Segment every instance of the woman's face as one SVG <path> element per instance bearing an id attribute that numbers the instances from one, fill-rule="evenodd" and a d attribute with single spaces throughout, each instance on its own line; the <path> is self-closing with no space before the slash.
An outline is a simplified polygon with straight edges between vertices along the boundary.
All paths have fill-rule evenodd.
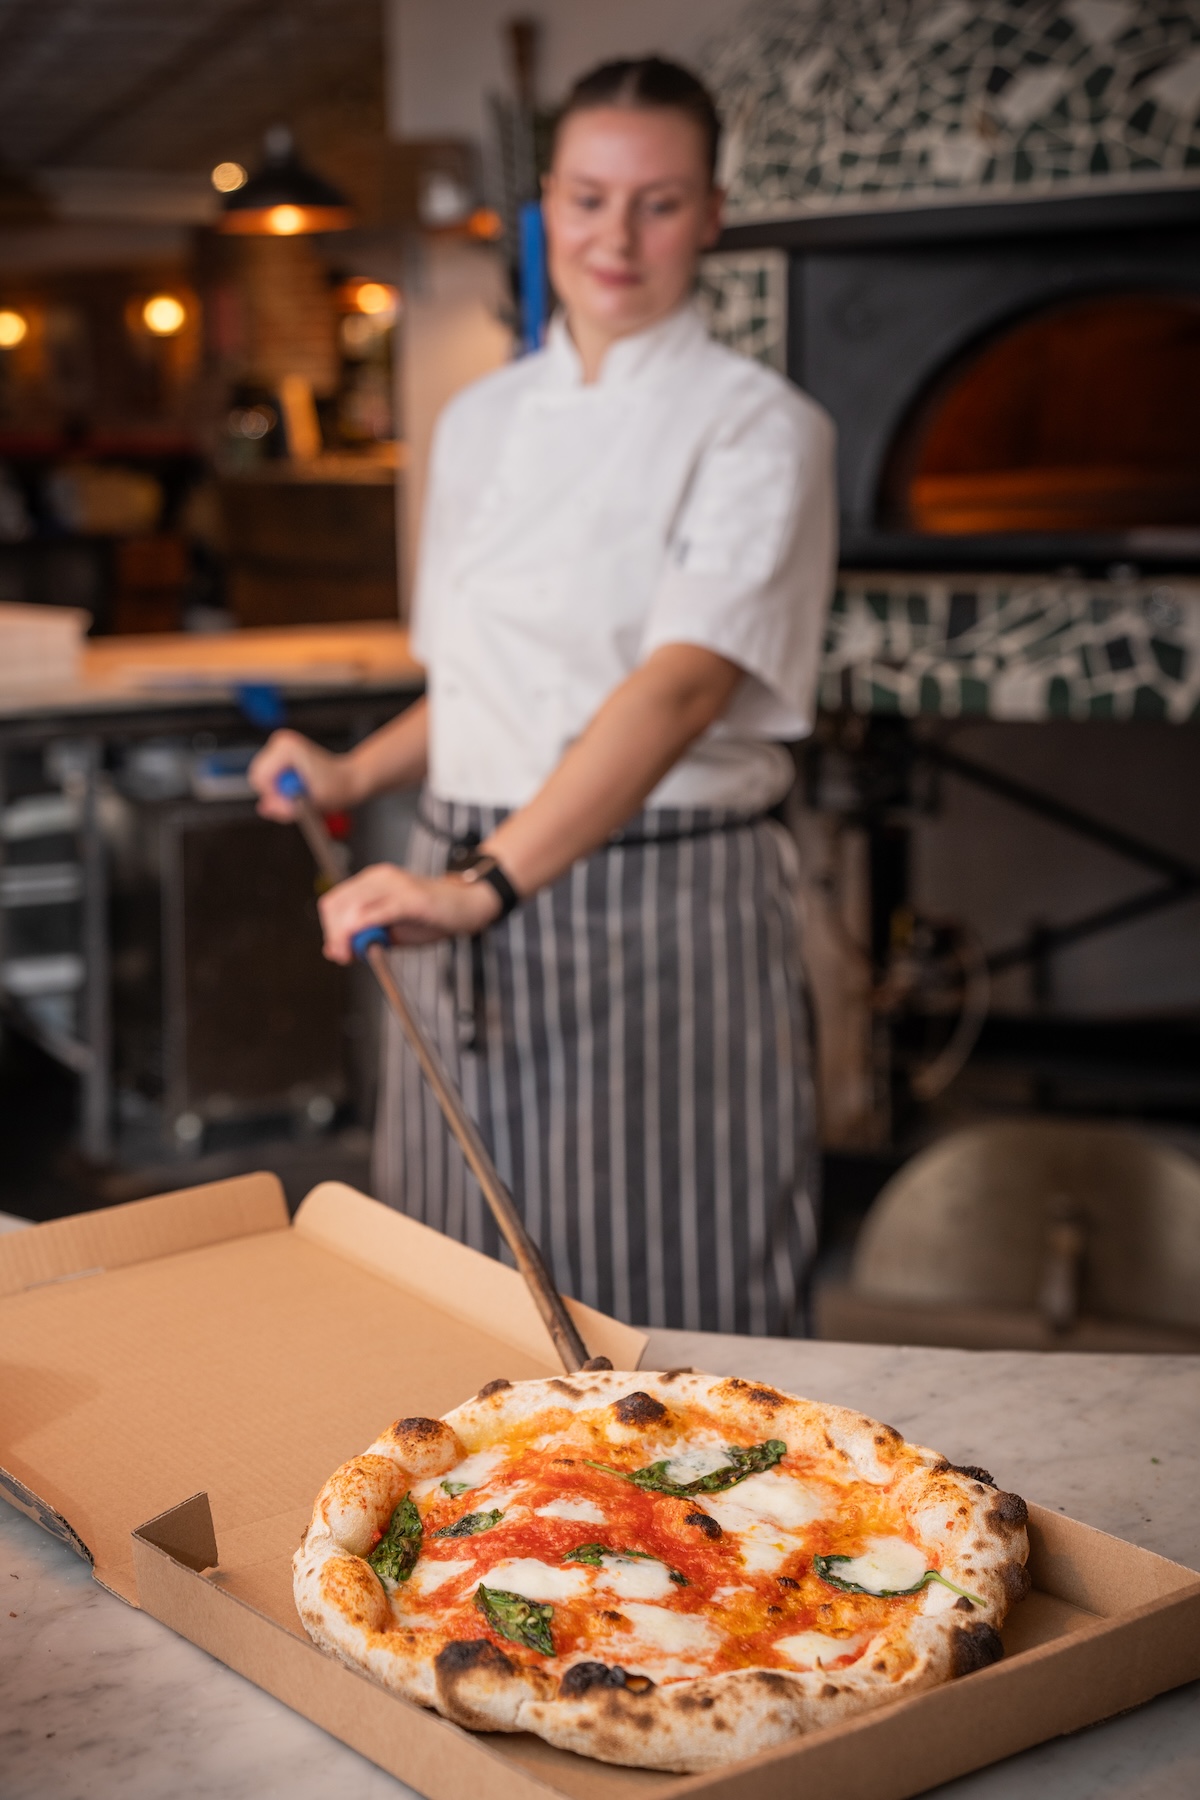
<path id="1" fill-rule="evenodd" d="M 610 339 L 641 330 L 673 311 L 689 293 L 699 252 L 716 241 L 723 196 L 710 185 L 701 128 L 683 113 L 668 108 L 611 107 L 589 109 L 568 117 L 559 132 L 553 164 L 543 186 L 550 278 L 573 326 Z"/>

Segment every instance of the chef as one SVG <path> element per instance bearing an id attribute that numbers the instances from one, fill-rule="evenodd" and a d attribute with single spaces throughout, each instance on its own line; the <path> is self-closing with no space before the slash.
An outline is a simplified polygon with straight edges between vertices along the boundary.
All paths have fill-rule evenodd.
<path id="1" fill-rule="evenodd" d="M 645 1324 L 781 1335 L 802 1328 L 804 1281 L 815 1243 L 814 1109 L 792 843 L 771 815 L 793 781 L 785 742 L 811 729 L 820 638 L 835 562 L 834 432 L 824 412 L 778 375 L 713 343 L 692 301 L 698 256 L 718 235 L 722 196 L 714 181 L 720 123 L 706 89 L 683 68 L 653 57 L 604 65 L 577 82 L 559 119 L 543 200 L 551 280 L 560 305 L 544 349 L 476 382 L 444 409 L 433 444 L 415 600 L 414 650 L 428 670 L 427 697 L 343 757 L 286 730 L 275 734 L 250 771 L 266 817 L 292 816 L 274 781 L 294 764 L 323 810 L 353 807 L 384 788 L 422 786 L 407 866 L 369 866 L 322 900 L 326 955 L 344 964 L 359 928 L 388 925 L 403 976 L 561 1289 L 622 1318 Z M 498 1233 L 393 1022 L 388 1023 L 378 1107 L 375 1192 L 390 1204 L 478 1248 L 499 1255 Z"/>

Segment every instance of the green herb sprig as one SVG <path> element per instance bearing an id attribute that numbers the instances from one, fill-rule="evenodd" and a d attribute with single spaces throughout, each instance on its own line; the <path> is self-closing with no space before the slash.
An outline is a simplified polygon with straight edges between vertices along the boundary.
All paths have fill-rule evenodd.
<path id="1" fill-rule="evenodd" d="M 877 1597 L 906 1597 L 920 1592 L 932 1582 L 937 1582 L 982 1607 L 984 1603 L 979 1597 L 956 1585 L 936 1570 L 927 1570 L 918 1581 L 907 1589 L 892 1590 L 886 1589 L 874 1590 L 848 1580 L 832 1572 L 832 1565 L 857 1560 L 845 1555 L 816 1555 L 813 1559 L 813 1569 L 817 1576 L 828 1584 L 847 1592 Z"/>
<path id="2" fill-rule="evenodd" d="M 664 1560 L 649 1553 L 626 1548 L 614 1549 L 600 1543 L 590 1543 L 578 1546 L 564 1554 L 561 1560 L 565 1562 L 577 1562 L 600 1568 L 604 1557 L 628 1558 L 660 1562 Z M 671 1581 L 679 1585 L 689 1585 L 687 1577 L 679 1570 L 664 1563 Z"/>
<path id="3" fill-rule="evenodd" d="M 449 1498 L 456 1498 L 469 1491 L 472 1484 L 464 1482 L 443 1479 L 440 1484 L 443 1491 Z"/>
<path id="4" fill-rule="evenodd" d="M 664 1459 L 634 1471 L 627 1471 L 584 1459 L 587 1465 L 622 1479 L 644 1490 L 679 1498 L 689 1498 L 725 1491 L 752 1475 L 768 1470 L 781 1461 L 788 1448 L 782 1440 L 769 1440 L 751 1447 L 726 1446 L 727 1464 L 685 1485 L 671 1480 L 665 1475 L 671 1459 Z"/>
<path id="5" fill-rule="evenodd" d="M 416 1566 L 422 1546 L 423 1527 L 416 1505 L 407 1492 L 393 1512 L 383 1537 L 366 1560 L 384 1582 L 400 1583 L 408 1580 Z"/>
<path id="6" fill-rule="evenodd" d="M 492 1589 L 480 1584 L 475 1591 L 474 1604 L 494 1630 L 507 1639 L 547 1656 L 556 1654 L 552 1633 L 553 1608 L 550 1604 L 538 1603 L 508 1591 Z"/>
<path id="7" fill-rule="evenodd" d="M 452 1537 L 457 1538 L 467 1537 L 485 1532 L 495 1527 L 505 1515 L 502 1509 L 494 1509 L 486 1512 L 467 1513 L 454 1522 L 438 1529 L 433 1535 L 438 1538 Z"/>

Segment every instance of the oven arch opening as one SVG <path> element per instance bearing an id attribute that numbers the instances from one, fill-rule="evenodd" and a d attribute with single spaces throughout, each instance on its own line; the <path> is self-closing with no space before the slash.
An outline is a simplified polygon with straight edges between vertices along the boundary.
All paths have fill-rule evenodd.
<path id="1" fill-rule="evenodd" d="M 1197 530 L 1200 519 L 1200 291 L 1138 288 L 1062 298 L 993 329 L 941 368 L 907 411 L 884 461 L 877 504 L 878 523 L 887 530 L 941 537 L 1047 534 L 1104 535 L 1147 529 Z"/>

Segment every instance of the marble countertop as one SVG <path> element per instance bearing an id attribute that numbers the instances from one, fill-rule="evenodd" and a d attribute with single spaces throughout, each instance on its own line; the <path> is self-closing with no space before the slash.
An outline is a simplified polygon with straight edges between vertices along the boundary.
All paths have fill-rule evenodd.
<path id="1" fill-rule="evenodd" d="M 408 1800 L 409 1789 L 153 1620 L 100 1590 L 82 1562 L 20 1515 L 0 1505 L 0 1800 L 348 1800 Z M 860 1408 L 959 1461 L 985 1464 L 1003 1485 L 1181 1562 L 1200 1569 L 1200 1357 L 990 1353 L 742 1339 L 663 1331 L 652 1333 L 646 1367 L 694 1365 L 771 1381 L 811 1396 Z M 1057 1740 L 936 1790 L 941 1800 L 1191 1800 L 1200 1792 L 1200 1682 L 1075 1736 Z"/>

